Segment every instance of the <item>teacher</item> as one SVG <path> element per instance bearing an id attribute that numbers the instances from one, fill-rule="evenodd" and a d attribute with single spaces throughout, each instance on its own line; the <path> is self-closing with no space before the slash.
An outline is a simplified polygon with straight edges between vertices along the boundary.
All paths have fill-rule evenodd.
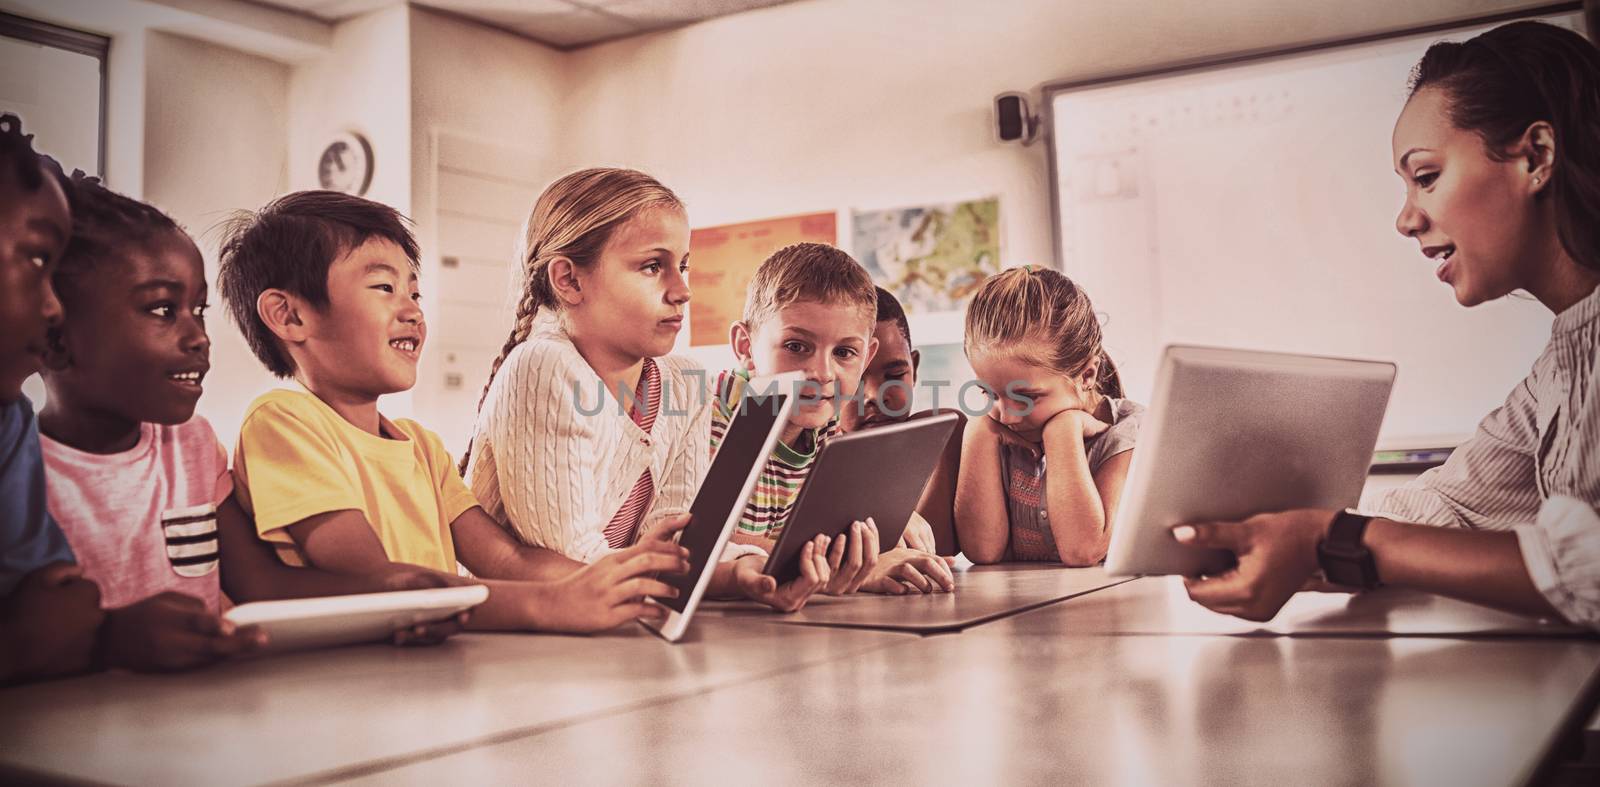
<path id="1" fill-rule="evenodd" d="M 1264 513 L 1239 522 L 1194 523 L 1173 528 L 1177 541 L 1232 551 L 1238 564 L 1224 574 L 1186 579 L 1189 597 L 1212 610 L 1258 621 L 1269 620 L 1294 593 L 1323 579 L 1348 590 L 1394 584 L 1512 611 L 1600 628 L 1600 289 L 1600 51 L 1575 32 L 1539 22 L 1516 22 L 1461 42 L 1431 45 L 1412 74 L 1409 100 L 1397 120 L 1392 139 L 1395 171 L 1405 183 L 1406 197 L 1395 228 L 1417 242 L 1462 306 L 1470 307 L 1523 289 L 1555 314 L 1550 340 L 1528 375 L 1447 462 L 1382 498 L 1379 518 L 1319 509 Z"/>

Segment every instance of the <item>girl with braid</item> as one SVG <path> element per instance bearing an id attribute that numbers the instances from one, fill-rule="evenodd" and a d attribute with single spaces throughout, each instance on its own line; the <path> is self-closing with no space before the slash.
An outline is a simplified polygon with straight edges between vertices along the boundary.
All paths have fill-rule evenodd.
<path id="1" fill-rule="evenodd" d="M 597 168 L 575 172 L 553 182 L 537 200 L 527 223 L 520 263 L 523 286 L 513 328 L 491 369 L 481 400 L 473 438 L 461 465 L 479 502 L 497 522 L 521 541 L 545 578 L 557 579 L 640 541 L 651 530 L 683 528 L 689 506 L 709 466 L 710 399 L 704 372 L 690 360 L 670 356 L 691 294 L 687 283 L 689 230 L 683 204 L 674 193 L 647 174 L 625 169 Z M 713 596 L 753 598 L 785 611 L 796 609 L 828 576 L 824 542 L 807 545 L 806 575 L 781 587 L 750 561 L 733 561 L 745 548 L 729 545 L 708 589 Z"/>

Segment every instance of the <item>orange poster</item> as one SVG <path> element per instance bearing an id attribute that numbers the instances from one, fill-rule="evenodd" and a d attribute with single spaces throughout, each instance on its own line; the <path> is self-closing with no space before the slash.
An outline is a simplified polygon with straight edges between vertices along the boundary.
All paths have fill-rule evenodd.
<path id="1" fill-rule="evenodd" d="M 689 313 L 691 347 L 727 343 L 729 326 L 741 317 L 748 286 L 755 270 L 768 255 L 785 246 L 800 242 L 836 243 L 836 213 L 822 212 L 692 230 L 691 234 L 689 282 L 692 292 Z"/>

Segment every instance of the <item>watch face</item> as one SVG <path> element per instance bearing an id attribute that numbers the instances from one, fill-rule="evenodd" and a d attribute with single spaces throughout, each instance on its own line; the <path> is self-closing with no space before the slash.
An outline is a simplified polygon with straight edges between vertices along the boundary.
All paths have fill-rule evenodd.
<path id="1" fill-rule="evenodd" d="M 318 162 L 318 179 L 322 188 L 360 196 L 364 194 L 370 185 L 372 174 L 372 160 L 371 149 L 365 138 L 353 133 L 346 133 L 338 136 L 324 150 Z"/>

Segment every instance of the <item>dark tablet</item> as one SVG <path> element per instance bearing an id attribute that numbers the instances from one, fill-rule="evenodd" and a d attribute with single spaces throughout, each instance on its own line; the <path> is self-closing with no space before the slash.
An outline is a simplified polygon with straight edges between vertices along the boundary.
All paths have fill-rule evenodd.
<path id="1" fill-rule="evenodd" d="M 669 641 L 676 641 L 683 635 L 707 587 L 716 563 L 736 526 L 768 457 L 774 449 L 793 405 L 793 397 L 779 393 L 764 397 L 749 395 L 733 419 L 691 506 L 692 521 L 678 536 L 678 543 L 690 551 L 690 569 L 687 573 L 661 576 L 660 580 L 680 591 L 678 597 L 655 600 L 668 611 L 667 618 L 659 624 L 645 620 L 639 621 Z"/>
<path id="2" fill-rule="evenodd" d="M 892 549 L 898 542 L 928 480 L 960 417 L 953 412 L 874 428 L 831 439 L 816 458 L 764 570 L 781 584 L 800 576 L 798 557 L 803 545 L 820 534 L 835 537 L 846 532 L 855 521 L 873 518 L 880 532 L 880 551 Z"/>

